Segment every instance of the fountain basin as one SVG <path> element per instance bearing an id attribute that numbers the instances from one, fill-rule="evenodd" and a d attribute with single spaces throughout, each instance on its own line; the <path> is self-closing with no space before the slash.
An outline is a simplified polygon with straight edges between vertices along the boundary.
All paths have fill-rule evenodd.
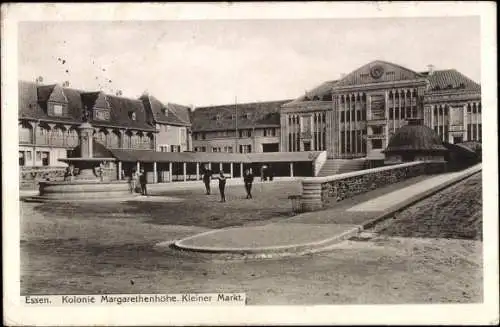
<path id="1" fill-rule="evenodd" d="M 98 180 L 77 180 L 75 181 L 48 181 L 39 183 L 39 195 L 33 198 L 36 200 L 49 201 L 76 201 L 102 199 L 117 199 L 128 198 L 136 196 L 135 193 L 131 193 L 129 183 L 125 181 L 120 181 L 102 182 Z"/>

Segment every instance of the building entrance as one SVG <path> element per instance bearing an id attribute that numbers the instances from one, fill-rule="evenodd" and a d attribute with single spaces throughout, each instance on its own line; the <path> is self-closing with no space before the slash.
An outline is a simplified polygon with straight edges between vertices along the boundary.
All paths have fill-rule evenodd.
<path id="1" fill-rule="evenodd" d="M 303 145 L 304 151 L 311 151 L 311 143 L 309 142 L 304 142 Z"/>

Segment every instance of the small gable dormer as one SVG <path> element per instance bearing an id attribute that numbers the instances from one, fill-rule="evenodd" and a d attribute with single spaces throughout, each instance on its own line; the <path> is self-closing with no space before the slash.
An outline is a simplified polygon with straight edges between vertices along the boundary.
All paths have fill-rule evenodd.
<path id="1" fill-rule="evenodd" d="M 129 117 L 132 121 L 136 121 L 137 119 L 137 115 L 135 111 L 130 111 L 129 113 Z"/>
<path id="2" fill-rule="evenodd" d="M 47 100 L 46 104 L 47 114 L 50 116 L 57 116 L 55 117 L 64 116 L 68 116 L 68 99 L 64 93 L 64 89 L 59 85 L 55 85 L 52 90 Z"/>
<path id="3" fill-rule="evenodd" d="M 109 103 L 106 95 L 102 92 L 92 92 L 90 93 L 84 93 L 81 95 L 86 111 L 90 113 L 93 120 L 109 121 L 111 117 L 110 113 L 111 107 Z"/>

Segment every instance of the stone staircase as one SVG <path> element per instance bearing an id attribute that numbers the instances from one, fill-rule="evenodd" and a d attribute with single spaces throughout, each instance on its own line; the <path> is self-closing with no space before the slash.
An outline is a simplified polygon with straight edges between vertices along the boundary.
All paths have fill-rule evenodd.
<path id="1" fill-rule="evenodd" d="M 367 163 L 365 159 L 327 159 L 317 176 L 327 176 L 345 173 L 349 172 L 358 171 L 366 168 Z"/>

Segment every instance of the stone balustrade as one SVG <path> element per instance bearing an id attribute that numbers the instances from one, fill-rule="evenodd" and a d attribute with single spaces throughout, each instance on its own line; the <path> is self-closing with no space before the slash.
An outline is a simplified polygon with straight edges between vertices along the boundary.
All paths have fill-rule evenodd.
<path id="1" fill-rule="evenodd" d="M 446 170 L 446 163 L 439 161 L 419 161 L 370 169 L 323 177 L 316 177 L 304 178 L 302 181 L 302 211 L 312 211 L 322 209 L 326 203 L 333 201 L 335 202 L 391 184 L 399 182 L 414 177 L 426 174 L 440 173 Z"/>

